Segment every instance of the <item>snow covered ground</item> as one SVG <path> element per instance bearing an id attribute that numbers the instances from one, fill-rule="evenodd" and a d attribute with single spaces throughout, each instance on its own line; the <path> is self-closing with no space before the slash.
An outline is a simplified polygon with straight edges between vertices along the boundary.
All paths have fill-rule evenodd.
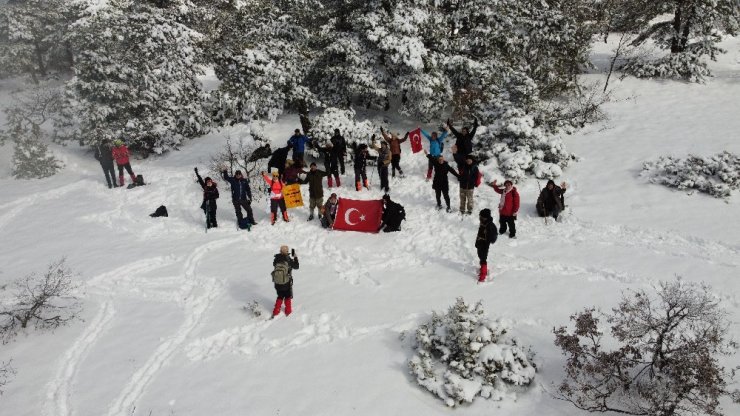
<path id="1" fill-rule="evenodd" d="M 0 415 L 154 415 L 308 415 L 453 414 L 443 403 L 414 384 L 407 368 L 414 328 L 434 310 L 445 310 L 460 295 L 470 302 L 482 299 L 489 314 L 514 320 L 516 334 L 537 352 L 537 384 L 502 402 L 480 400 L 454 410 L 454 414 L 582 415 L 547 392 L 562 378 L 563 359 L 553 343 L 552 327 L 567 323 L 569 315 L 587 306 L 613 307 L 623 290 L 649 287 L 658 281 L 679 278 L 710 283 L 730 313 L 734 337 L 740 336 L 740 226 L 737 194 L 727 202 L 703 195 L 691 195 L 648 183 L 640 174 L 642 162 L 666 154 L 740 152 L 740 41 L 731 38 L 723 46 L 730 52 L 712 65 L 717 76 L 703 86 L 670 81 L 612 80 L 616 100 L 605 107 L 611 119 L 565 139 L 568 147 L 583 159 L 565 171 L 570 211 L 562 223 L 544 224 L 534 211 L 538 185 L 533 179 L 519 185 L 522 201 L 516 241 L 502 236 L 490 251 L 491 283 L 476 285 L 477 258 L 473 246 L 478 220 L 435 211 L 431 185 L 422 179 L 427 160 L 405 148 L 402 163 L 409 177 L 391 181 L 391 196 L 406 206 L 407 220 L 401 233 L 373 235 L 325 231 L 307 219 L 307 209 L 291 210 L 292 221 L 270 227 L 264 204 L 255 207 L 258 224 L 251 232 L 236 231 L 227 185 L 220 181 L 219 228 L 204 234 L 200 187 L 194 182 L 192 167 L 204 167 L 228 132 L 211 134 L 161 158 L 133 161 L 133 168 L 151 184 L 130 190 L 107 190 L 99 164 L 81 148 L 54 148 L 67 166 L 58 176 L 38 181 L 9 180 L 9 145 L 1 149 L 0 164 L 0 286 L 64 256 L 83 282 L 84 319 L 51 333 L 30 332 L 0 349 L 0 362 L 12 358 L 17 373 L 0 398 Z M 295 274 L 294 315 L 273 320 L 255 317 L 242 307 L 255 300 L 267 311 L 275 300 L 270 278 L 271 259 L 282 243 L 295 248 L 302 266 Z M 267 134 L 279 144 L 299 125 L 294 115 L 268 127 Z M 476 190 L 476 209 L 494 207 L 499 197 L 488 187 Z M 355 193 L 346 174 L 339 196 L 378 198 L 381 191 Z M 154 219 L 148 217 L 161 203 L 167 206 L 171 217 Z M 596 60 L 609 54 L 609 45 L 597 45 Z M 413 124 L 398 125 L 403 132 Z M 586 78 L 604 79 L 600 73 Z"/>

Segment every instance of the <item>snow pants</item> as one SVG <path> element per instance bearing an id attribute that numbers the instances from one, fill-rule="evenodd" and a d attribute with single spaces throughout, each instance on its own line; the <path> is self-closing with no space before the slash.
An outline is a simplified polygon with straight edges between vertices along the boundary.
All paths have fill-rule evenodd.
<path id="1" fill-rule="evenodd" d="M 403 176 L 403 172 L 400 166 L 400 159 L 401 155 L 399 154 L 393 154 L 391 159 L 392 169 L 392 177 L 396 177 L 396 170 L 398 170 L 399 174 Z"/>
<path id="2" fill-rule="evenodd" d="M 247 214 L 247 218 L 251 224 L 255 222 L 251 206 L 251 202 L 247 199 L 243 200 L 231 200 L 234 207 L 237 219 L 238 225 L 242 221 L 243 217 L 242 212 L 243 207 Z"/>
<path id="3" fill-rule="evenodd" d="M 460 188 L 460 209 L 461 213 L 472 213 L 474 203 L 473 199 L 474 195 L 474 189 L 464 189 Z"/>
<path id="4" fill-rule="evenodd" d="M 509 229 L 509 237 L 514 238 L 516 233 L 515 220 L 515 216 L 506 216 L 500 215 L 500 227 L 499 234 L 503 234 L 507 232 L 507 225 Z"/>
<path id="5" fill-rule="evenodd" d="M 441 208 L 441 197 L 443 196 L 445 201 L 447 209 L 448 208 L 450 208 L 450 203 L 449 190 L 447 189 L 435 189 L 435 195 L 438 209 L 439 208 Z"/>
<path id="6" fill-rule="evenodd" d="M 205 200 L 201 206 L 206 216 L 206 222 L 207 228 L 213 228 L 218 227 L 216 216 L 217 210 L 217 205 L 215 200 Z"/>
<path id="7" fill-rule="evenodd" d="M 116 187 L 118 186 L 116 181 L 115 168 L 112 161 L 109 163 L 100 163 L 105 175 L 106 180 L 109 188 Z"/>
<path id="8" fill-rule="evenodd" d="M 380 183 L 382 184 L 380 186 L 387 194 L 390 190 L 389 186 L 388 171 L 388 166 L 383 164 L 384 163 L 380 163 L 378 166 L 378 171 L 380 179 Z"/>
<path id="9" fill-rule="evenodd" d="M 277 293 L 277 297 L 280 299 L 291 299 L 293 296 L 292 287 L 292 283 L 287 283 L 285 284 L 274 284 Z"/>
<path id="10" fill-rule="evenodd" d="M 130 176 L 132 180 L 132 183 L 136 182 L 135 181 L 135 176 L 130 164 L 131 163 L 127 163 L 122 165 L 118 165 L 119 176 L 120 184 L 118 185 L 123 186 L 124 184 L 124 168 Z"/>
<path id="11" fill-rule="evenodd" d="M 282 199 L 271 199 L 270 202 L 270 207 L 271 213 L 276 214 L 279 206 L 281 213 L 285 213 L 287 210 L 285 202 L 285 200 L 281 198 Z"/>
<path id="12" fill-rule="evenodd" d="M 483 247 L 476 247 L 477 251 L 477 254 L 479 258 L 480 265 L 487 265 L 487 258 L 490 246 L 489 244 L 488 244 Z"/>

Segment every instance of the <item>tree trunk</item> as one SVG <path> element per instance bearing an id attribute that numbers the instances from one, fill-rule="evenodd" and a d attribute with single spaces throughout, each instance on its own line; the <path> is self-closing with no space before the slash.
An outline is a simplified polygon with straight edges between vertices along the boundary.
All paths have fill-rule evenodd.
<path id="1" fill-rule="evenodd" d="M 312 125 L 309 118 L 309 111 L 307 102 L 304 100 L 299 100 L 298 104 L 299 116 L 302 129 L 304 134 L 308 134 L 310 130 Z"/>
<path id="2" fill-rule="evenodd" d="M 682 50 L 679 37 L 681 32 L 682 24 L 682 14 L 683 0 L 676 1 L 676 10 L 674 15 L 673 28 L 673 32 L 671 44 L 671 53 L 677 53 L 682 52 Z"/>

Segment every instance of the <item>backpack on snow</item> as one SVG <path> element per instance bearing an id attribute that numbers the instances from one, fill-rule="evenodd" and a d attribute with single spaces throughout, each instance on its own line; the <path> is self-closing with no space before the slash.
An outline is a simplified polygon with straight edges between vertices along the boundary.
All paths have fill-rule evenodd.
<path id="1" fill-rule="evenodd" d="M 166 207 L 163 205 L 156 209 L 154 213 L 150 214 L 150 217 L 168 217 L 168 213 Z"/>
<path id="2" fill-rule="evenodd" d="M 274 269 L 271 273 L 273 283 L 278 284 L 286 284 L 290 283 L 291 278 L 290 273 L 290 267 L 287 262 L 280 262 L 275 265 Z"/>

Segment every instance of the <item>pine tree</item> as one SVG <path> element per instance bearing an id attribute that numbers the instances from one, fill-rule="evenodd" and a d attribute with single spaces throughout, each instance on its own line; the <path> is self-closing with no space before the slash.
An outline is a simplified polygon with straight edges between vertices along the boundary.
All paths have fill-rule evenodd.
<path id="1" fill-rule="evenodd" d="M 190 138 L 203 134 L 211 122 L 204 109 L 205 97 L 198 76 L 203 73 L 198 63 L 200 35 L 178 21 L 181 16 L 178 8 L 168 2 L 157 1 L 152 3 L 121 0 L 111 0 L 105 7 L 90 12 L 79 21 L 72 37 L 75 53 L 75 77 L 68 85 L 69 104 L 78 123 L 74 137 L 87 144 L 95 144 L 101 138 L 93 134 L 99 128 L 105 137 L 122 137 L 130 147 L 158 153 L 179 146 L 185 138 Z"/>
<path id="2" fill-rule="evenodd" d="M 68 71 L 72 64 L 71 52 L 65 37 L 69 32 L 71 24 L 74 20 L 76 8 L 68 0 L 12 0 L 0 6 L 0 77 L 28 74 L 37 82 L 52 71 Z"/>
<path id="3" fill-rule="evenodd" d="M 49 151 L 48 147 L 42 140 L 42 134 L 38 126 L 34 126 L 32 130 L 19 135 L 14 138 L 14 151 L 12 161 L 13 168 L 12 175 L 17 179 L 39 179 L 52 176 L 62 167 L 61 162 L 55 158 L 53 154 Z"/>

